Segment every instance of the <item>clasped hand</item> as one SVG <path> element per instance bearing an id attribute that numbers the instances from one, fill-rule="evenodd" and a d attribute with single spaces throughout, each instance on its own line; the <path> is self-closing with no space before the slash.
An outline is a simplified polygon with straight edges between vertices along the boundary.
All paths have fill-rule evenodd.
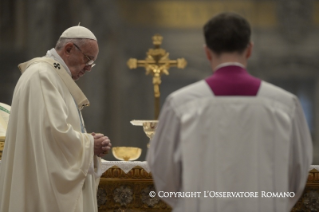
<path id="1" fill-rule="evenodd" d="M 98 156 L 98 157 L 102 157 L 106 154 L 108 153 L 108 152 L 111 148 L 111 143 L 110 139 L 106 136 L 102 135 L 104 134 L 96 133 L 92 132 L 91 135 L 93 136 L 94 140 L 94 154 Z"/>

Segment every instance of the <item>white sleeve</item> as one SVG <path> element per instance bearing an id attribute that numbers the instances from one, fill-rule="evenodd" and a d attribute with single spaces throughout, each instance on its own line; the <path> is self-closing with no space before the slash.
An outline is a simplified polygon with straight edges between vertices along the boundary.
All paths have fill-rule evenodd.
<path id="1" fill-rule="evenodd" d="M 93 159 L 91 164 L 90 165 L 88 172 L 88 174 L 90 174 L 95 176 L 95 178 L 100 178 L 103 173 L 102 171 L 101 164 L 101 158 L 95 155 L 93 155 Z M 94 138 L 92 135 L 92 142 L 94 148 Z"/>
<path id="2" fill-rule="evenodd" d="M 290 177 L 289 184 L 289 188 L 291 192 L 295 192 L 295 197 L 291 199 L 289 207 L 290 211 L 301 196 L 305 187 L 308 178 L 309 172 L 309 168 L 312 162 L 313 153 L 313 149 L 312 142 L 310 134 L 307 123 L 304 116 L 303 111 L 300 104 L 298 99 L 295 99 L 295 103 L 296 107 L 293 119 L 293 124 L 292 141 L 290 155 L 290 165 L 289 169 L 290 171 L 289 175 Z"/>
<path id="3" fill-rule="evenodd" d="M 92 174 L 90 175 L 94 174 L 94 160 L 92 160 L 92 164 L 91 162 L 90 166 L 88 170 L 88 174 Z M 92 140 L 91 141 L 93 145 L 94 148 L 94 139 Z"/>
<path id="4" fill-rule="evenodd" d="M 180 191 L 181 175 L 181 157 L 179 145 L 180 122 L 174 111 L 169 99 L 165 103 L 162 109 L 158 125 L 154 137 L 150 143 L 150 147 L 147 154 L 147 161 L 152 173 L 153 178 L 156 189 L 158 194 L 159 191 L 170 192 L 175 192 Z M 177 199 L 172 197 L 173 198 L 163 198 L 164 201 L 173 207 L 176 203 Z"/>

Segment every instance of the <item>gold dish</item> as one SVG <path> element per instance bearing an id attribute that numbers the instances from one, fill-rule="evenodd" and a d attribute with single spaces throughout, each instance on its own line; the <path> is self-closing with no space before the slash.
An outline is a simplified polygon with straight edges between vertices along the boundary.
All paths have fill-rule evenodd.
<path id="1" fill-rule="evenodd" d="M 112 153 L 115 158 L 119 160 L 130 161 L 132 161 L 138 159 L 140 157 L 142 150 L 141 148 L 133 147 L 113 147 L 112 149 Z"/>

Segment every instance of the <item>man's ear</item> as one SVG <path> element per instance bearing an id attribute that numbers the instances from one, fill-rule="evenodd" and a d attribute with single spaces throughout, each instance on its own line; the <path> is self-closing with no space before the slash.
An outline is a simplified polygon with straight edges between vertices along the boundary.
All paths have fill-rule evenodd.
<path id="1" fill-rule="evenodd" d="M 205 45 L 204 48 L 207 59 L 211 62 L 212 60 L 212 54 L 211 50 L 206 46 L 208 45 Z"/>
<path id="2" fill-rule="evenodd" d="M 63 50 L 64 49 L 65 56 L 66 55 L 70 55 L 71 51 L 73 47 L 73 44 L 72 43 L 68 43 L 64 46 Z"/>
<path id="3" fill-rule="evenodd" d="M 248 45 L 247 49 L 246 50 L 246 56 L 245 54 L 246 59 L 250 58 L 252 53 L 253 46 L 254 46 L 253 42 L 250 42 Z"/>

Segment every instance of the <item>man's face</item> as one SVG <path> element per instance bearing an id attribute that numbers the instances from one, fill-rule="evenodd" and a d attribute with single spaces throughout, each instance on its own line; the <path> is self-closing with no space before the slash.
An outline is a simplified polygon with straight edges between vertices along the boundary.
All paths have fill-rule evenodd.
<path id="1" fill-rule="evenodd" d="M 87 39 L 85 43 L 81 45 L 80 45 L 76 43 L 72 43 L 71 56 L 70 56 L 67 64 L 71 72 L 73 80 L 77 80 L 81 77 L 87 72 L 90 72 L 92 68 L 92 65 L 87 64 L 91 61 L 95 61 L 98 55 L 99 50 L 98 47 L 97 41 L 93 40 Z"/>

